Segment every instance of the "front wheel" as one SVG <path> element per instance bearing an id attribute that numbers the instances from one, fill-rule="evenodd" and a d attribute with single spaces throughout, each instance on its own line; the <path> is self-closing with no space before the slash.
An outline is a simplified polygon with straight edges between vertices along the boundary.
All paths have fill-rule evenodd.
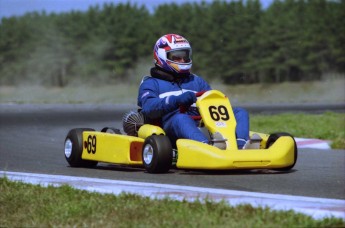
<path id="1" fill-rule="evenodd" d="M 279 132 L 281 133 L 274 133 L 270 135 L 268 139 L 266 144 L 266 148 L 268 148 L 281 137 L 284 136 L 288 136 L 292 138 L 294 142 L 294 161 L 292 165 L 286 167 L 280 168 L 276 168 L 273 170 L 282 171 L 288 171 L 292 169 L 295 165 L 297 160 L 298 153 L 297 146 L 296 142 L 294 138 L 291 134 L 283 132 Z"/>
<path id="2" fill-rule="evenodd" d="M 167 136 L 161 135 L 153 135 L 146 138 L 144 143 L 142 153 L 142 161 L 145 168 L 149 173 L 164 173 L 168 172 L 172 164 L 173 157 L 173 153 L 171 144 L 170 140 Z"/>
<path id="3" fill-rule="evenodd" d="M 65 142 L 64 154 L 67 161 L 71 167 L 92 167 L 96 166 L 98 162 L 97 161 L 85 160 L 82 159 L 83 143 L 83 132 L 86 131 L 95 131 L 94 129 L 88 128 L 77 128 L 69 131 L 66 137 Z"/>

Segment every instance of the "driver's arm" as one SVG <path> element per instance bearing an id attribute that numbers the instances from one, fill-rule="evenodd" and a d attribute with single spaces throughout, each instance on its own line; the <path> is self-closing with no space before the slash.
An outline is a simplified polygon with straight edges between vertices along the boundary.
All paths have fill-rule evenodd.
<path id="1" fill-rule="evenodd" d="M 138 100 L 138 106 L 142 107 L 142 112 L 144 115 L 149 117 L 153 119 L 160 118 L 164 115 L 173 111 L 177 110 L 178 106 L 176 99 L 170 99 L 174 96 L 170 96 L 162 98 L 159 97 L 159 91 L 158 84 L 155 80 L 151 78 L 147 78 L 142 82 L 139 89 Z"/>

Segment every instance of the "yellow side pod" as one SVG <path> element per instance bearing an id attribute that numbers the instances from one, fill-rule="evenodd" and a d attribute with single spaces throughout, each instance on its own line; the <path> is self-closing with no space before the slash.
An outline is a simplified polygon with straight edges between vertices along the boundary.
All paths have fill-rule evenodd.
<path id="1" fill-rule="evenodd" d="M 144 139 L 136 137 L 124 135 L 99 132 L 91 131 L 83 131 L 83 144 L 82 159 L 91 160 L 110 163 L 130 165 L 142 165 L 142 148 L 144 141 Z"/>
<path id="2" fill-rule="evenodd" d="M 236 148 L 232 149 L 222 150 L 210 145 L 186 139 L 180 139 L 177 141 L 178 153 L 178 158 L 176 166 L 179 168 L 192 169 L 201 169 L 222 170 L 235 169 L 276 168 L 283 168 L 292 165 L 294 162 L 294 140 L 290 137 L 282 136 L 268 149 L 261 149 L 239 150 Z"/>
<path id="3" fill-rule="evenodd" d="M 138 138 L 139 137 L 143 139 L 147 139 L 146 138 L 152 135 L 165 135 L 165 133 L 163 129 L 161 127 L 149 124 L 146 124 L 142 126 L 139 128 L 138 134 Z"/>

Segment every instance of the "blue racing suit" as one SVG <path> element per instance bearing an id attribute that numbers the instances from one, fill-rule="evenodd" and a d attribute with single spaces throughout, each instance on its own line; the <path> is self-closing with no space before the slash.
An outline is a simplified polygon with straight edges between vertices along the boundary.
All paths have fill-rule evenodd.
<path id="1" fill-rule="evenodd" d="M 145 76 L 142 81 L 139 89 L 138 100 L 138 106 L 141 107 L 143 115 L 152 119 L 160 119 L 162 127 L 173 143 L 179 138 L 191 139 L 202 142 L 208 143 L 207 137 L 199 130 L 197 121 L 193 120 L 190 116 L 200 115 L 195 107 L 195 104 L 184 113 L 180 113 L 179 105 L 175 98 L 180 95 L 189 91 L 196 93 L 197 92 L 211 90 L 211 88 L 207 82 L 200 77 L 192 73 L 191 75 L 179 78 L 179 80 L 169 81 L 150 76 Z M 242 148 L 245 142 L 249 137 L 249 119 L 248 114 L 243 108 L 234 108 L 234 113 L 237 123 L 236 133 L 238 141 L 238 147 Z"/>

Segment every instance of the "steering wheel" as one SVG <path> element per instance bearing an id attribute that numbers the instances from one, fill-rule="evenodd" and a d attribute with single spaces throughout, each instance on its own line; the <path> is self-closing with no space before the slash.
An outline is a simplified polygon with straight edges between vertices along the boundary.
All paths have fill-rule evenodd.
<path id="1" fill-rule="evenodd" d="M 185 106 L 181 105 L 179 109 L 180 109 L 180 113 L 186 113 L 187 111 L 190 107 L 190 104 L 189 106 Z M 204 90 L 199 92 L 198 91 L 195 95 L 197 96 L 195 97 L 199 97 L 201 96 L 206 92 L 208 91 Z M 202 119 L 200 115 L 196 116 L 191 116 L 192 119 L 196 120 L 200 120 Z"/>

